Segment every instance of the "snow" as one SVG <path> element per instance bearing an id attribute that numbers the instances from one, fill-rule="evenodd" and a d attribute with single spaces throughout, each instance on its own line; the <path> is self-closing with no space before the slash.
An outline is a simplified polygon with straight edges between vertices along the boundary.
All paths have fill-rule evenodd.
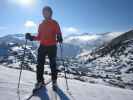
<path id="1" fill-rule="evenodd" d="M 109 41 L 119 36 L 125 32 L 109 32 L 111 33 L 107 33 L 104 35 L 103 36 L 99 34 L 84 34 L 78 35 L 80 34 L 72 36 L 71 35 L 64 39 L 66 40 L 63 42 L 70 43 L 71 43 L 72 40 L 77 40 L 75 41 L 81 42 L 94 41 L 94 43 L 97 39 L 99 41 L 100 38 L 101 40 L 102 41 Z M 103 39 L 101 39 L 101 38 L 102 38 Z"/>
<path id="2" fill-rule="evenodd" d="M 12 50 L 15 51 L 24 50 L 20 47 L 13 47 Z"/>
<path id="3" fill-rule="evenodd" d="M 82 82 L 77 80 L 71 79 L 68 80 L 70 91 L 69 89 L 69 93 L 66 89 L 66 86 L 64 78 L 59 78 L 58 80 L 59 88 L 60 88 L 57 92 L 57 94 L 54 93 L 51 88 L 51 84 L 50 84 L 45 88 L 48 90 L 43 89 L 39 91 L 37 95 L 30 100 L 55 100 L 54 98 L 57 96 L 57 100 L 132 100 L 133 96 L 133 92 L 132 90 L 122 89 L 114 87 L 105 86 L 100 84 L 91 84 L 86 82 Z M 28 71 L 23 71 L 22 75 L 22 79 L 20 89 L 20 94 L 17 94 L 17 86 L 19 71 L 15 69 L 13 69 L 7 68 L 1 65 L 0 68 L 0 94 L 1 100 L 25 100 L 25 98 L 29 96 L 33 87 L 34 87 L 35 79 L 35 73 Z M 49 80 L 50 76 L 46 75 L 45 74 L 45 79 L 48 80 Z M 47 96 L 47 99 L 46 98 Z"/>
<path id="4" fill-rule="evenodd" d="M 105 39 L 110 40 L 111 40 L 123 34 L 125 32 L 112 32 L 108 34 L 107 35 Z"/>
<path id="5" fill-rule="evenodd" d="M 70 37 L 64 42 L 72 41 L 70 40 L 76 39 L 74 40 L 85 41 L 83 42 L 88 41 L 95 40 L 99 38 L 99 36 L 97 35 L 85 35 L 81 36 Z"/>

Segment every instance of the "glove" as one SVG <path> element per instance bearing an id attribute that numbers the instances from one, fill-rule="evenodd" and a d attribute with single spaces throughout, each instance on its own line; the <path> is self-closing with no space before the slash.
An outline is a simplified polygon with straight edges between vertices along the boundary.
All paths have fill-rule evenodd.
<path id="1" fill-rule="evenodd" d="M 60 34 L 58 34 L 57 37 L 57 42 L 62 43 L 63 41 L 62 35 Z"/>
<path id="2" fill-rule="evenodd" d="M 30 33 L 26 33 L 25 38 L 31 41 L 33 41 L 33 35 L 32 37 Z"/>

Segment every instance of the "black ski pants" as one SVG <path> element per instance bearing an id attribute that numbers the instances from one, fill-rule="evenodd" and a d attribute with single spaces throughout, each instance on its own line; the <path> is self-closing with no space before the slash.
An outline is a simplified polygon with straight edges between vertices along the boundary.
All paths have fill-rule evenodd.
<path id="1" fill-rule="evenodd" d="M 56 45 L 48 46 L 40 45 L 40 46 L 38 50 L 38 56 L 37 61 L 38 65 L 37 63 L 37 69 L 36 74 L 37 72 L 36 76 L 37 74 L 37 82 L 43 82 L 44 80 L 43 76 L 44 72 L 44 66 L 46 57 L 48 54 L 49 62 L 50 60 L 50 65 L 52 77 L 52 81 L 56 81 L 57 79 L 57 73 L 58 75 L 56 64 L 56 60 L 57 50 L 57 46 Z"/>

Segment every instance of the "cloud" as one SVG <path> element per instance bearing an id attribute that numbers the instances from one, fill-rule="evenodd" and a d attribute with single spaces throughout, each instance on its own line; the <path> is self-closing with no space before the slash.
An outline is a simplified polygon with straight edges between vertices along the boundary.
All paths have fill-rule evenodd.
<path id="1" fill-rule="evenodd" d="M 35 22 L 31 20 L 27 20 L 24 24 L 25 27 L 28 28 L 36 28 L 37 26 Z"/>
<path id="2" fill-rule="evenodd" d="M 6 30 L 7 28 L 8 27 L 0 26 L 0 30 Z"/>
<path id="3" fill-rule="evenodd" d="M 81 32 L 78 30 L 80 29 L 78 29 L 74 27 L 63 27 L 63 33 L 68 34 L 73 34 Z"/>

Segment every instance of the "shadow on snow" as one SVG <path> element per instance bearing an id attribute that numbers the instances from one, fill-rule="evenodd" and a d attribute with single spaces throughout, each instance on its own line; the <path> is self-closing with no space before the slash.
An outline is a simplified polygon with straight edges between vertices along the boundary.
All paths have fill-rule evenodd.
<path id="1" fill-rule="evenodd" d="M 50 100 L 50 99 L 47 93 L 47 89 L 44 87 L 42 88 L 38 91 L 36 93 L 34 96 L 36 96 L 40 98 L 40 100 Z M 56 93 L 59 97 L 60 99 L 61 100 L 70 100 L 68 96 L 59 88 L 57 88 Z"/>

